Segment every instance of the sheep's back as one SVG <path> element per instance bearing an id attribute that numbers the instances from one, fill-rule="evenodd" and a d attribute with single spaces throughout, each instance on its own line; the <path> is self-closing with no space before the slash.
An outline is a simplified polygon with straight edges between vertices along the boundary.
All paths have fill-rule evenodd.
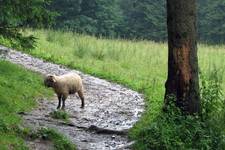
<path id="1" fill-rule="evenodd" d="M 59 76 L 58 80 L 60 83 L 63 88 L 64 86 L 64 89 L 69 91 L 70 94 L 77 92 L 77 91 L 82 90 L 82 80 L 80 76 L 74 73 L 71 73 L 67 74 Z M 68 89 L 65 89 L 66 88 Z"/>

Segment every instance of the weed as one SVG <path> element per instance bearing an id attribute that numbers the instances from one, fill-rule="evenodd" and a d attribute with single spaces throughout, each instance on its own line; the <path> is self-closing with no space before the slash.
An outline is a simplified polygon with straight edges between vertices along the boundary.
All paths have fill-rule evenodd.
<path id="1" fill-rule="evenodd" d="M 78 42 L 76 49 L 74 51 L 74 55 L 80 57 L 78 58 L 83 58 L 85 55 L 86 49 L 85 45 L 83 45 L 79 43 Z"/>
<path id="2" fill-rule="evenodd" d="M 48 140 L 52 141 L 56 150 L 76 150 L 76 146 L 72 143 L 69 140 L 69 139 L 58 132 L 56 130 L 48 128 L 42 128 L 36 131 L 37 132 L 32 132 L 29 136 L 30 138 L 35 139 L 40 138 L 44 140 Z"/>
<path id="3" fill-rule="evenodd" d="M 97 59 L 98 60 L 103 60 L 105 56 L 104 52 L 101 50 L 94 50 L 96 51 L 92 51 L 92 53 L 91 53 L 93 58 Z"/>
<path id="4" fill-rule="evenodd" d="M 54 111 L 50 113 L 50 116 L 55 119 L 61 119 L 67 121 L 68 121 L 68 117 L 69 118 L 67 113 L 65 111 L 59 110 L 58 111 Z"/>
<path id="5" fill-rule="evenodd" d="M 222 91 L 220 84 L 217 81 L 215 76 L 212 80 L 201 79 L 202 83 L 201 94 L 202 110 L 202 114 L 193 116 L 187 115 L 182 114 L 178 107 L 173 106 L 176 104 L 172 101 L 167 108 L 167 112 L 163 112 L 152 122 L 145 126 L 140 130 L 135 133 L 131 132 L 130 136 L 134 139 L 138 141 L 134 148 L 135 149 L 169 149 L 167 150 L 177 149 L 223 149 L 225 145 L 224 136 L 225 138 L 225 129 L 224 125 L 225 119 L 225 101 L 224 96 L 220 94 Z M 209 82 L 211 84 L 205 84 Z"/>

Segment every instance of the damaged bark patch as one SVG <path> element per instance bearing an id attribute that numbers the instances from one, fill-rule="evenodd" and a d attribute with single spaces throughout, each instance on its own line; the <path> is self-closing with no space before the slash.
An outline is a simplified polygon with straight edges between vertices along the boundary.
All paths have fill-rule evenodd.
<path id="1" fill-rule="evenodd" d="M 189 83 L 191 79 L 191 74 L 190 57 L 190 48 L 189 44 L 183 44 L 181 48 L 175 48 L 174 53 L 173 52 L 175 61 L 178 71 L 180 77 L 181 77 L 183 84 L 189 84 Z"/>

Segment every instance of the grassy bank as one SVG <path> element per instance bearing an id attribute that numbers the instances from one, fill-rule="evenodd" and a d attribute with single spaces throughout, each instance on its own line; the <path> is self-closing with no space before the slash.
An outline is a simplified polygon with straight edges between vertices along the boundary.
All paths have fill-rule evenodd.
<path id="1" fill-rule="evenodd" d="M 210 124 L 205 124 L 206 121 L 192 119 L 184 122 L 185 118 L 179 118 L 179 115 L 176 116 L 185 123 L 180 125 L 173 121 L 177 119 L 170 116 L 166 117 L 162 117 L 161 110 L 164 94 L 164 85 L 167 74 L 167 45 L 164 43 L 156 43 L 148 41 L 138 41 L 116 40 L 98 39 L 94 37 L 82 35 L 70 32 L 51 31 L 45 30 L 34 30 L 36 31 L 27 30 L 24 34 L 32 34 L 39 39 L 38 40 L 36 49 L 27 52 L 37 57 L 60 64 L 63 64 L 69 67 L 80 70 L 84 72 L 122 84 L 140 92 L 144 93 L 146 102 L 146 111 L 142 118 L 131 131 L 130 134 L 132 138 L 138 141 L 136 145 L 136 149 L 144 149 L 149 148 L 152 144 L 153 148 L 164 148 L 169 149 L 175 145 L 181 148 L 192 148 L 196 144 L 191 142 L 195 141 L 200 142 L 196 147 L 198 148 L 210 146 L 210 141 L 216 140 L 210 137 L 218 136 L 210 133 Z M 213 85 L 219 83 L 224 83 L 225 79 L 224 75 L 225 71 L 224 59 L 225 57 L 225 45 L 215 45 L 213 46 L 201 44 L 198 47 L 199 65 L 200 67 L 201 83 L 207 82 L 207 89 L 211 89 L 207 98 L 201 97 L 211 102 L 214 99 L 223 100 L 223 97 L 213 97 L 214 94 L 218 95 L 217 90 L 224 93 L 225 89 L 225 84 L 219 84 L 223 87 L 210 87 L 212 81 Z M 182 128 L 184 128 L 192 121 L 194 125 L 193 131 L 187 127 L 187 133 L 191 133 L 189 135 L 188 141 L 183 140 L 180 136 L 186 136 L 177 133 L 182 132 Z M 210 138 L 195 140 L 191 136 L 195 135 L 195 131 L 205 135 Z M 224 127 L 219 127 L 218 132 L 224 131 Z M 173 118 L 171 122 L 166 122 L 169 118 Z M 154 137 L 157 141 L 153 141 Z M 222 121 L 217 124 L 222 124 Z M 174 141 L 169 140 L 174 138 Z M 201 141 L 203 141 L 203 146 Z"/>
<path id="2" fill-rule="evenodd" d="M 47 97 L 52 96 L 52 92 L 44 87 L 42 83 L 42 77 L 39 75 L 30 71 L 28 71 L 22 68 L 10 63 L 6 61 L 0 60 L 0 150 L 16 149 L 18 150 L 27 149 L 27 148 L 24 142 L 24 138 L 30 134 L 29 132 L 30 130 L 25 128 L 21 128 L 22 118 L 17 114 L 20 112 L 28 111 L 35 107 L 36 103 L 35 98 Z M 57 139 L 60 139 L 60 135 L 56 133 L 51 130 L 47 131 L 55 134 L 51 136 L 51 140 L 53 140 L 58 147 L 62 147 L 61 143 L 64 144 L 60 141 L 64 141 L 66 140 L 57 141 Z"/>

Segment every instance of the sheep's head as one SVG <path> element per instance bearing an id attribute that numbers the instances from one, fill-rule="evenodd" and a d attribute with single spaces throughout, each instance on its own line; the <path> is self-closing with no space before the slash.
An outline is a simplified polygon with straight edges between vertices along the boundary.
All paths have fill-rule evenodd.
<path id="1" fill-rule="evenodd" d="M 48 75 L 44 80 L 44 85 L 47 87 L 53 87 L 56 82 L 55 76 L 53 75 Z"/>

